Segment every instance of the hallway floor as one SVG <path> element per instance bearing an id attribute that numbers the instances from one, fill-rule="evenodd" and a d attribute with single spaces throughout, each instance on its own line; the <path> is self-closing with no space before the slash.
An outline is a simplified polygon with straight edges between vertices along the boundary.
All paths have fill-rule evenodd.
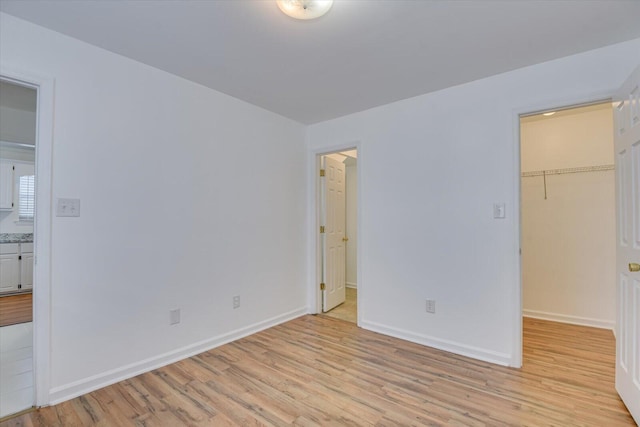
<path id="1" fill-rule="evenodd" d="M 344 303 L 327 312 L 323 315 L 347 321 L 353 323 L 357 323 L 357 288 L 346 288 L 346 299 Z"/>
<path id="2" fill-rule="evenodd" d="M 34 400 L 33 373 L 33 322 L 27 322 L 8 326 L 0 327 L 0 383 L 0 418 L 23 410 L 32 407 Z"/>

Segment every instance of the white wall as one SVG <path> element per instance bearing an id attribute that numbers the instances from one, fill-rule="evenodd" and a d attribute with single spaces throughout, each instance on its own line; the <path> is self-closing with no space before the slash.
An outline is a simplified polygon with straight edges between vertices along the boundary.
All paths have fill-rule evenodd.
<path id="1" fill-rule="evenodd" d="M 0 105 L 0 141 L 4 141 L 35 145 L 36 125 L 36 116 L 34 112 L 11 108 L 6 106 Z"/>
<path id="2" fill-rule="evenodd" d="M 558 175 L 547 176 L 547 199 L 544 198 L 543 177 L 526 177 L 522 179 L 522 249 L 523 313 L 528 316 L 613 329 L 616 317 L 615 280 L 615 171 Z M 599 165 L 609 165 L 614 163 L 612 107 L 609 103 L 598 109 L 578 109 L 574 114 L 553 116 L 539 120 L 524 119 L 521 126 L 522 172 Z"/>
<path id="3" fill-rule="evenodd" d="M 539 115 L 523 118 L 521 128 L 521 172 L 580 167 L 605 164 L 609 165 L 614 163 L 613 135 L 613 113 L 611 103 L 576 108 L 547 117 Z"/>
<path id="4" fill-rule="evenodd" d="M 3 67 L 55 78 L 55 109 L 52 190 L 53 198 L 81 198 L 81 218 L 52 218 L 51 318 L 43 320 L 51 333 L 51 400 L 55 402 L 298 315 L 306 312 L 305 263 L 305 127 L 292 121 L 191 82 L 4 14 L 0 16 L 0 57 Z M 169 309 L 181 308 L 181 324 L 169 327 Z M 241 308 L 232 310 L 232 295 L 241 295 Z M 239 159 L 250 174 L 238 172 Z"/>
<path id="5" fill-rule="evenodd" d="M 637 40 L 521 69 L 310 126 L 308 132 L 308 146 L 311 153 L 337 146 L 357 143 L 360 193 L 360 233 L 359 310 L 363 327 L 486 360 L 515 365 L 519 363 L 520 312 L 519 231 L 519 184 L 518 113 L 610 96 L 640 61 L 640 44 Z M 506 202 L 507 219 L 493 219 L 493 202 Z M 436 314 L 426 314 L 425 299 L 436 299 Z"/>
<path id="6" fill-rule="evenodd" d="M 346 246 L 346 282 L 348 287 L 357 287 L 357 164 L 355 159 L 347 161 L 345 174 L 346 186 L 345 194 L 346 198 L 346 234 L 349 239 Z"/>
<path id="7" fill-rule="evenodd" d="M 34 164 L 32 163 L 12 160 L 8 159 L 7 161 L 14 164 L 14 186 L 13 195 L 14 209 L 10 211 L 0 211 L 0 233 L 33 233 L 33 224 L 17 223 L 19 218 L 19 177 L 21 176 L 34 174 Z"/>

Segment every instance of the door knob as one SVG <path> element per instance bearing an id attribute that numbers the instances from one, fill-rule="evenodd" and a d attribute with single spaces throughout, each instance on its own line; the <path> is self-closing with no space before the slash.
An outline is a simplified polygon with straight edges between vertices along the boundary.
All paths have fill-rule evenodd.
<path id="1" fill-rule="evenodd" d="M 628 267 L 630 272 L 636 272 L 640 271 L 640 264 L 636 263 L 629 263 Z"/>
<path id="2" fill-rule="evenodd" d="M 349 239 L 347 237 L 343 237 L 342 240 L 343 242 L 347 242 Z"/>

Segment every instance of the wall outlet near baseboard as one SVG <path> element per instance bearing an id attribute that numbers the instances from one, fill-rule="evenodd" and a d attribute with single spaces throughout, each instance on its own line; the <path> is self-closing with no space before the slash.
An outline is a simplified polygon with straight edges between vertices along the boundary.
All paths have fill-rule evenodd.
<path id="1" fill-rule="evenodd" d="M 240 296 L 238 295 L 234 296 L 233 297 L 233 308 L 236 309 L 240 307 Z"/>
<path id="2" fill-rule="evenodd" d="M 174 325 L 180 323 L 180 309 L 173 309 L 169 311 L 170 322 L 169 320 L 170 325 Z"/>
<path id="3" fill-rule="evenodd" d="M 436 301 L 427 299 L 426 302 L 426 312 L 428 313 L 435 314 L 435 307 Z"/>

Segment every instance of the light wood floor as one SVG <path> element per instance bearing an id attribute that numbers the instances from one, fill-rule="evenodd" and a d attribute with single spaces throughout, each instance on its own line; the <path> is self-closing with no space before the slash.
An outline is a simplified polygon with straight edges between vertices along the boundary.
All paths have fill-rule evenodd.
<path id="1" fill-rule="evenodd" d="M 32 296 L 31 292 L 26 294 L 20 294 L 0 297 L 0 327 L 10 325 L 21 323 L 30 322 L 32 321 Z"/>
<path id="2" fill-rule="evenodd" d="M 532 426 L 634 426 L 633 421 L 614 391 L 614 339 L 610 331 L 528 319 L 524 321 L 524 366 L 521 370 L 502 367 L 395 339 L 357 328 L 354 324 L 324 316 L 308 315 L 185 360 L 113 385 L 53 407 L 46 408 L 3 422 L 0 426 L 223 426 L 227 425 L 370 426 L 446 425 L 469 426 L 527 425 Z"/>
<path id="3" fill-rule="evenodd" d="M 323 315 L 331 317 L 348 321 L 352 323 L 357 323 L 357 289 L 353 288 L 346 288 L 346 301 Z"/>

